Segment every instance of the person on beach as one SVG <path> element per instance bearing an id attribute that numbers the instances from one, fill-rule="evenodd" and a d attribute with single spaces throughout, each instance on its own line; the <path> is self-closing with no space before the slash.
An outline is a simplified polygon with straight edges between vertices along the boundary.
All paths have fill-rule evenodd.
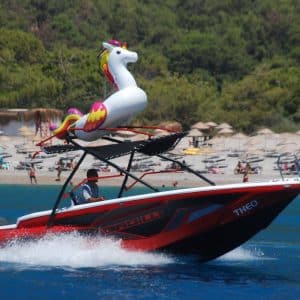
<path id="1" fill-rule="evenodd" d="M 243 182 L 248 182 L 249 180 L 249 174 L 251 171 L 251 167 L 249 163 L 247 163 L 243 172 Z"/>
<path id="2" fill-rule="evenodd" d="M 105 200 L 103 196 L 99 196 L 99 189 L 97 184 L 98 178 L 98 173 L 96 169 L 89 169 L 87 172 L 87 182 L 80 186 L 76 195 L 72 192 L 71 196 L 75 204 L 76 205 L 88 203 L 93 202 L 101 201 Z"/>
<path id="3" fill-rule="evenodd" d="M 243 183 L 250 181 L 249 180 L 249 173 L 246 171 L 244 171 L 243 176 Z"/>
<path id="4" fill-rule="evenodd" d="M 30 180 L 30 181 L 32 185 L 34 181 L 35 184 L 37 184 L 36 173 L 35 169 L 33 164 L 32 163 L 28 172 L 28 173 Z"/>
<path id="5" fill-rule="evenodd" d="M 234 174 L 242 174 L 244 169 L 242 164 L 241 161 L 238 161 L 238 163 L 234 170 Z"/>
<path id="6" fill-rule="evenodd" d="M 74 165 L 73 160 L 72 158 L 67 164 L 67 167 L 71 170 L 75 169 L 74 168 Z"/>
<path id="7" fill-rule="evenodd" d="M 56 181 L 60 181 L 61 180 L 60 175 L 61 177 L 62 167 L 62 163 L 63 162 L 59 161 L 56 170 L 57 168 L 57 176 Z"/>
<path id="8" fill-rule="evenodd" d="M 252 172 L 252 169 L 250 163 L 247 163 L 245 167 L 245 170 L 248 174 Z"/>

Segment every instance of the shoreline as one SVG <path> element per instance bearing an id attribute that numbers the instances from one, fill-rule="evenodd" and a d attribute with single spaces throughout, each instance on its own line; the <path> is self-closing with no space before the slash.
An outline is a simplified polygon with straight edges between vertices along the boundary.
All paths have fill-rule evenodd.
<path id="1" fill-rule="evenodd" d="M 147 176 L 143 179 L 153 186 L 160 187 L 193 187 L 208 186 L 208 183 L 194 175 L 189 173 L 179 172 L 181 173 L 163 173 Z M 31 183 L 27 172 L 9 172 L 1 170 L 0 173 L 0 184 L 21 185 L 35 185 L 35 183 Z M 37 181 L 37 185 L 56 185 L 61 186 L 64 184 L 70 173 L 68 172 L 63 172 L 60 181 L 56 181 L 56 171 L 52 174 L 46 173 L 37 173 L 36 175 Z M 233 174 L 232 175 L 226 174 L 204 174 L 205 177 L 219 185 L 237 183 L 242 183 L 243 176 L 241 174 L 237 175 Z M 270 174 L 266 175 L 260 174 L 250 174 L 249 182 L 268 181 L 281 178 L 279 173 L 277 174 Z M 121 186 L 124 176 L 115 177 L 106 179 L 99 179 L 98 186 Z M 72 178 L 72 183 L 76 185 L 85 178 L 85 172 L 81 170 Z M 100 173 L 99 176 L 107 176 L 118 175 L 118 173 L 110 172 L 106 174 Z M 135 181 L 129 178 L 128 183 L 129 185 Z M 138 178 L 144 173 L 135 173 Z M 143 185 L 137 182 L 137 186 L 141 186 Z"/>

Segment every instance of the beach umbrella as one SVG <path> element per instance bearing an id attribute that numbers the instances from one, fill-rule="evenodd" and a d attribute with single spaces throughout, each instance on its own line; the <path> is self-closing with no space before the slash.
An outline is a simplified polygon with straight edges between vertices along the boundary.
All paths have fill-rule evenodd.
<path id="1" fill-rule="evenodd" d="M 300 148 L 300 140 L 298 135 L 293 133 L 291 133 L 285 132 L 287 133 L 283 133 L 279 134 L 279 141 L 276 146 L 281 146 L 289 144 L 294 144 L 296 148 L 297 147 Z"/>
<path id="2" fill-rule="evenodd" d="M 192 138 L 188 140 L 188 144 L 189 146 L 194 145 L 192 146 L 197 147 L 201 146 L 204 138 L 203 137 L 204 134 L 200 131 L 199 130 L 194 128 L 195 129 L 192 129 L 188 132 L 187 137 Z"/>
<path id="3" fill-rule="evenodd" d="M 195 124 L 191 126 L 191 129 L 206 130 L 208 130 L 210 128 L 206 123 L 200 122 L 199 122 L 195 123 Z"/>
<path id="4" fill-rule="evenodd" d="M 265 140 L 264 136 L 260 135 L 254 135 L 256 136 L 252 136 L 247 139 L 245 145 L 244 143 L 245 149 L 245 151 L 248 151 L 250 149 L 253 151 L 255 149 L 257 150 L 263 148 L 264 146 Z"/>
<path id="5" fill-rule="evenodd" d="M 247 139 L 247 135 L 246 135 L 242 133 L 237 133 L 233 135 L 232 138 L 239 139 Z"/>
<path id="6" fill-rule="evenodd" d="M 299 141 L 299 137 L 298 135 L 293 133 L 285 132 L 286 133 L 282 133 L 278 136 L 286 141 Z"/>
<path id="7" fill-rule="evenodd" d="M 188 133 L 187 136 L 194 137 L 204 136 L 203 135 L 203 133 L 197 129 L 193 128 L 195 129 L 191 129 Z"/>
<path id="8" fill-rule="evenodd" d="M 298 146 L 297 143 L 289 142 L 291 143 L 286 143 L 282 145 L 278 146 L 276 150 L 281 153 L 293 153 L 297 151 L 298 150 Z"/>
<path id="9" fill-rule="evenodd" d="M 265 149 L 269 148 L 270 143 L 271 144 L 274 144 L 275 136 L 275 134 L 271 129 L 267 128 L 263 128 L 259 130 L 256 133 L 257 136 L 262 136 L 263 138 L 261 142 L 263 148 Z"/>
<path id="10" fill-rule="evenodd" d="M 211 122 L 206 122 L 205 124 L 210 127 L 213 128 L 217 126 L 218 126 L 218 124 L 214 122 L 210 121 Z"/>
<path id="11" fill-rule="evenodd" d="M 256 133 L 256 134 L 261 135 L 267 135 L 274 134 L 274 133 L 271 129 L 267 128 L 265 128 L 258 130 Z"/>
<path id="12" fill-rule="evenodd" d="M 241 133 L 237 133 L 228 138 L 229 139 L 228 142 L 231 146 L 231 148 L 241 150 L 242 146 L 244 146 L 245 143 L 246 145 L 247 139 L 248 138 L 245 134 Z"/>
<path id="13" fill-rule="evenodd" d="M 235 132 L 230 128 L 224 128 L 220 130 L 217 132 L 218 137 L 219 136 L 221 135 L 224 136 L 230 136 Z"/>
<path id="14" fill-rule="evenodd" d="M 225 149 L 227 138 L 224 136 L 217 136 L 213 138 L 209 141 L 209 144 L 211 144 L 214 150 L 222 151 L 226 150 Z"/>
<path id="15" fill-rule="evenodd" d="M 168 130 L 177 132 L 181 132 L 182 130 L 182 126 L 179 122 L 175 121 L 164 121 L 166 122 L 161 122 L 158 126 L 159 128 Z"/>
<path id="16" fill-rule="evenodd" d="M 260 144 L 264 141 L 264 137 L 261 135 L 257 135 L 249 137 L 246 143 L 248 145 L 255 145 Z"/>
<path id="17" fill-rule="evenodd" d="M 220 125 L 216 126 L 216 129 L 223 129 L 227 128 L 228 129 L 229 128 L 230 129 L 233 127 L 227 123 L 221 123 Z"/>

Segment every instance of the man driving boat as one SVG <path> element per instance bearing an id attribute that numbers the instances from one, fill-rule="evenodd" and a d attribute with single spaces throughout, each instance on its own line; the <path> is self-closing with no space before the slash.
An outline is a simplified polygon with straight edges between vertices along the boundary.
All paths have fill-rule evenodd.
<path id="1" fill-rule="evenodd" d="M 103 196 L 99 196 L 99 189 L 97 184 L 98 178 L 98 173 L 96 169 L 89 169 L 87 172 L 87 182 L 82 185 L 79 189 L 74 200 L 76 201 L 74 201 L 76 205 L 89 203 L 92 202 L 103 201 L 104 197 Z"/>

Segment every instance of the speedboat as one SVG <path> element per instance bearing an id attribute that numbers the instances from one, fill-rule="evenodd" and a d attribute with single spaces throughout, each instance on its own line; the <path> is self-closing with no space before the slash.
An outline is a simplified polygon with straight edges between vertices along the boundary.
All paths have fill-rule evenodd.
<path id="1" fill-rule="evenodd" d="M 288 179 L 282 178 L 273 181 L 254 183 L 227 184 L 218 186 L 199 172 L 195 171 L 186 164 L 176 160 L 169 155 L 163 155 L 175 146 L 185 134 L 181 133 L 173 133 L 168 135 L 141 141 L 121 141 L 108 137 L 114 144 L 95 147 L 82 146 L 72 138 L 68 139 L 68 144 L 44 147 L 45 153 L 58 153 L 81 150 L 83 154 L 63 186 L 54 205 L 52 210 L 38 212 L 19 217 L 16 224 L 0 226 L 0 244 L 4 245 L 13 239 L 38 239 L 49 233 L 61 234 L 76 231 L 83 235 L 108 237 L 120 240 L 122 246 L 126 249 L 142 251 L 163 251 L 189 254 L 196 253 L 203 262 L 220 256 L 246 242 L 261 230 L 269 226 L 282 210 L 300 194 L 300 178 Z M 60 208 L 61 203 L 66 197 L 66 190 L 71 180 L 88 153 L 101 161 L 118 170 L 123 180 L 117 197 L 103 201 Z M 161 190 L 144 181 L 143 176 L 139 177 L 130 171 L 135 153 L 150 156 L 157 156 L 162 159 L 177 163 L 181 167 L 181 171 L 186 171 L 198 177 L 206 182 L 209 186 Z M 128 188 L 128 182 L 130 178 L 136 183 L 141 183 L 153 191 L 148 193 L 131 196 L 123 196 L 124 191 Z M 119 166 L 112 161 L 115 157 L 129 155 L 128 165 L 126 169 Z"/>
<path id="2" fill-rule="evenodd" d="M 108 96 L 104 102 L 98 101 L 92 104 L 89 113 L 83 114 L 75 108 L 69 108 L 67 118 L 56 128 L 52 127 L 54 135 L 39 143 L 46 154 L 60 154 L 78 150 L 82 154 L 64 184 L 51 210 L 34 213 L 19 217 L 15 224 L 0 226 L 0 246 L 16 239 L 38 239 L 49 233 L 61 234 L 75 231 L 83 235 L 107 237 L 120 240 L 121 245 L 126 249 L 144 251 L 167 251 L 185 253 L 197 253 L 203 261 L 213 259 L 241 245 L 262 229 L 267 227 L 284 208 L 300 194 L 300 178 L 286 180 L 281 176 L 280 180 L 272 182 L 232 184 L 218 186 L 199 171 L 195 171 L 187 164 L 169 155 L 168 151 L 175 147 L 185 133 L 177 132 L 155 137 L 152 132 L 147 140 L 137 141 L 122 141 L 110 135 L 118 131 L 133 131 L 141 134 L 137 127 L 119 128 L 123 124 L 129 124 L 132 119 L 146 107 L 147 95 L 137 84 L 134 78 L 127 68 L 127 64 L 137 62 L 138 54 L 128 50 L 125 44 L 113 40 L 102 44 L 104 48 L 99 55 L 99 64 L 107 78 L 113 85 L 116 92 Z M 72 197 L 77 186 L 68 191 L 72 179 L 87 155 L 92 155 L 101 162 L 118 171 L 123 178 L 118 195 L 113 199 L 92 203 L 62 207 L 63 201 Z M 134 157 L 141 154 L 150 157 L 156 156 L 177 166 L 175 169 L 161 171 L 169 174 L 186 171 L 205 181 L 208 186 L 192 188 L 161 190 L 145 181 L 144 176 L 158 173 L 150 170 L 140 176 L 133 172 Z M 146 186 L 152 192 L 131 196 L 124 196 L 125 191 L 134 187 L 136 183 Z M 100 139 L 109 140 L 112 144 L 97 146 L 83 146 L 78 140 L 90 142 Z M 123 156 L 129 156 L 127 167 L 119 166 L 113 159 Z M 45 146 L 48 141 L 54 137 L 64 140 L 64 144 Z M 190 148 L 185 151 L 186 154 L 196 154 L 201 151 L 197 148 Z M 105 176 L 111 178 L 116 175 L 109 174 Z M 147 127 L 150 132 L 156 128 Z"/>

